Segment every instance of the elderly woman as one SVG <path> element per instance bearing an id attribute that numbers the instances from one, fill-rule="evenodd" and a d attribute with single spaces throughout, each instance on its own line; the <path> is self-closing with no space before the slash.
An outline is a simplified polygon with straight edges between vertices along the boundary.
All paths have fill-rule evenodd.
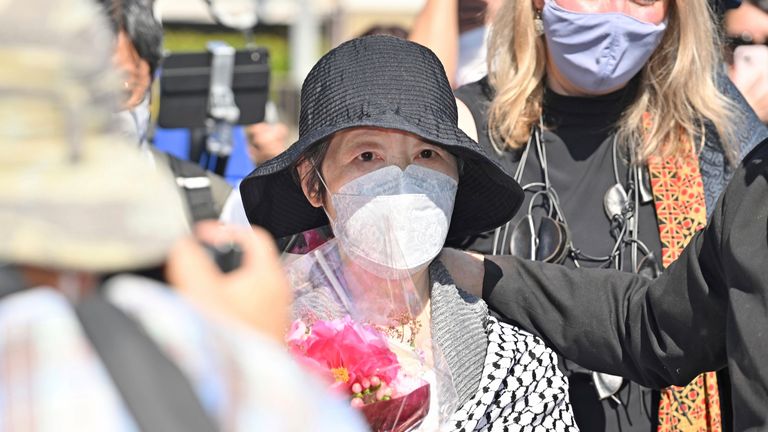
<path id="1" fill-rule="evenodd" d="M 461 242 L 463 247 L 485 253 L 508 254 L 575 267 L 611 268 L 655 277 L 676 258 L 695 230 L 704 225 L 732 171 L 731 166 L 768 133 L 723 73 L 714 23 L 706 1 L 676 1 L 510 0 L 503 4 L 492 27 L 488 77 L 457 90 L 457 95 L 472 115 L 467 117 L 467 130 L 526 190 L 525 209 L 499 229 Z M 599 375 L 568 362 L 571 396 L 577 421 L 583 430 L 647 431 L 684 425 L 717 430 L 720 416 L 714 375 L 698 378 L 687 391 L 657 393 L 609 376 Z"/>
<path id="2" fill-rule="evenodd" d="M 311 71 L 302 89 L 299 139 L 287 151 L 256 169 L 241 184 L 241 193 L 250 223 L 263 226 L 278 238 L 330 224 L 341 248 L 358 266 L 383 279 L 399 274 L 394 268 L 409 275 L 418 292 L 426 294 L 431 312 L 430 336 L 447 361 L 460 403 L 449 424 L 456 430 L 493 430 L 514 424 L 522 430 L 575 430 L 564 378 L 558 370 L 554 354 L 536 338 L 490 316 L 485 303 L 457 288 L 437 258 L 447 236 L 464 236 L 496 227 L 514 214 L 523 195 L 517 184 L 457 127 L 457 108 L 441 64 L 431 51 L 417 44 L 387 36 L 370 36 L 346 42 L 323 57 Z M 383 242 L 368 233 L 383 223 L 397 247 L 381 248 Z M 374 284 L 369 295 L 376 295 Z"/>

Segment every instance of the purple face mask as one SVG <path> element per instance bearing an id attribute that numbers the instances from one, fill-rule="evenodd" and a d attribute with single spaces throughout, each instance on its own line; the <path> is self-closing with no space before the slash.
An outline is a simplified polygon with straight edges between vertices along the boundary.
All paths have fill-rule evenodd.
<path id="1" fill-rule="evenodd" d="M 581 13 L 567 10 L 556 4 L 555 0 L 547 0 L 541 14 L 547 43 L 551 56 L 560 72 L 573 84 L 586 91 L 597 94 L 622 87 L 638 73 L 646 63 L 659 44 L 666 28 L 666 20 L 658 25 L 644 22 L 622 13 Z"/>

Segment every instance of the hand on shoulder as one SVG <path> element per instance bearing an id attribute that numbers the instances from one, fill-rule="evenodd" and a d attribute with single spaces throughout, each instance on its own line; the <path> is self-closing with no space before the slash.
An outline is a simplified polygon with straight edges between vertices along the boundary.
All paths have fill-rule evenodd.
<path id="1" fill-rule="evenodd" d="M 484 271 L 484 256 L 477 253 L 448 248 L 444 248 L 438 258 L 443 264 L 451 276 L 458 287 L 471 294 L 481 299 L 482 294 Z"/>

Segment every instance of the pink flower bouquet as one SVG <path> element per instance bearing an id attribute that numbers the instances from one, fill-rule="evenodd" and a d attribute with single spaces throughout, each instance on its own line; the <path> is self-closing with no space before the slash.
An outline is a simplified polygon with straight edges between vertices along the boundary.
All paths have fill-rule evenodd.
<path id="1" fill-rule="evenodd" d="M 361 410 L 373 431 L 406 431 L 420 423 L 426 416 L 429 410 L 430 392 L 429 384 L 422 380 L 408 375 L 404 370 L 396 354 L 391 350 L 387 337 L 381 332 L 372 326 L 355 322 L 348 315 L 340 319 L 316 321 L 310 325 L 299 319 L 294 322 L 286 338 L 290 351 L 305 365 L 327 379 L 333 389 L 349 396 L 351 405 Z"/>

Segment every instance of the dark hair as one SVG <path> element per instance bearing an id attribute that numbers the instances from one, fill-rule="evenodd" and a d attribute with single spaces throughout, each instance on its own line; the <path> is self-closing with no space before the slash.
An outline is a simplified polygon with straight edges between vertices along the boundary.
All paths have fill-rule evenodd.
<path id="1" fill-rule="evenodd" d="M 149 64 L 152 77 L 162 58 L 162 42 L 163 36 L 161 23 L 156 20 L 153 13 L 154 0 L 97 0 L 105 10 L 113 30 L 116 34 L 123 30 L 127 34 L 139 56 Z"/>
<path id="2" fill-rule="evenodd" d="M 329 137 L 309 147 L 296 162 L 293 167 L 294 180 L 301 186 L 303 182 L 306 182 L 308 194 L 310 195 L 310 198 L 320 198 L 324 203 L 325 199 L 326 188 L 321 177 L 321 171 L 322 165 L 328 150 L 331 138 Z M 306 161 L 312 168 L 301 179 L 297 166 Z"/>
<path id="3" fill-rule="evenodd" d="M 398 37 L 404 39 L 408 39 L 408 32 L 405 28 L 395 25 L 391 25 L 387 26 L 383 25 L 374 25 L 368 29 L 360 35 L 361 37 L 365 36 L 378 35 L 388 35 Z"/>

